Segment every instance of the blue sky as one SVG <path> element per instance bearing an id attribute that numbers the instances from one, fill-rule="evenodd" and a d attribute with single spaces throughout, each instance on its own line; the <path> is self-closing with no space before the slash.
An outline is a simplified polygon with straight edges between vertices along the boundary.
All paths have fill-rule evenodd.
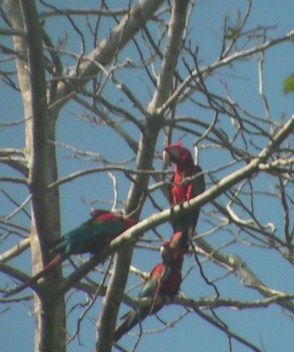
<path id="1" fill-rule="evenodd" d="M 239 333 L 268 352 L 282 351 L 292 352 L 294 341 L 293 328 L 291 319 L 282 313 L 279 307 L 273 306 L 267 309 L 239 311 L 221 309 L 217 311 L 225 321 L 233 326 L 233 331 Z M 62 109 L 57 127 L 57 135 L 60 142 L 73 145 L 77 148 L 100 153 L 113 163 L 135 157 L 129 147 L 119 141 L 107 127 L 86 123 L 79 115 L 85 110 L 75 103 L 70 103 Z M 227 337 L 192 312 L 174 327 L 159 334 L 146 334 L 139 343 L 138 351 L 180 351 L 228 351 Z M 112 180 L 107 174 L 92 174 L 61 187 L 62 232 L 67 232 L 88 218 L 92 200 L 99 199 L 94 206 L 110 208 L 113 197 Z M 205 65 L 215 61 L 220 50 L 221 27 L 226 13 L 233 19 L 239 9 L 243 14 L 246 7 L 246 1 L 228 1 L 207 0 L 198 2 L 191 19 L 191 34 L 199 48 L 199 57 Z M 283 81 L 287 75 L 293 72 L 294 45 L 288 43 L 270 50 L 266 56 L 264 70 L 264 88 L 269 102 L 271 118 L 279 120 L 283 113 L 288 119 L 293 112 L 294 100 L 293 95 L 284 95 L 282 89 Z M 264 108 L 258 93 L 257 68 L 257 59 L 236 64 L 231 70 L 226 69 L 207 80 L 207 86 L 220 94 L 223 93 L 222 79 L 227 80 L 233 98 L 259 116 L 264 116 Z M 290 292 L 294 292 L 293 275 L 293 268 L 272 252 L 245 246 L 232 246 L 225 249 L 241 256 L 270 287 Z M 27 302 L 17 305 L 11 305 L 8 311 L 1 315 L 0 339 L 5 352 L 20 350 L 27 352 L 33 351 L 34 337 L 34 320 L 32 303 Z M 258 25 L 277 26 L 270 32 L 273 37 L 282 36 L 293 28 L 294 1 L 289 0 L 279 1 L 269 0 L 253 1 L 252 13 L 245 28 L 249 29 Z M 83 321 L 80 335 L 82 346 L 76 340 L 70 343 L 68 352 L 91 351 L 95 343 L 95 322 L 99 314 L 101 299 L 99 299 Z M 0 94 L 1 122 L 12 122 L 23 119 L 22 105 L 18 95 L 6 90 L 4 84 L 0 80 L 0 89 L 6 93 Z M 204 295 L 213 296 L 211 288 L 206 285 L 200 275 L 198 269 L 194 267 L 182 284 L 182 291 L 196 299 Z M 239 297 L 253 299 L 260 297 L 251 290 L 242 288 L 239 282 L 233 275 L 218 283 L 223 297 Z M 95 163 L 81 162 L 68 156 L 72 153 L 64 147 L 58 147 L 59 175 L 64 176 L 81 168 L 94 167 Z M 140 72 L 129 77 L 129 71 L 122 71 L 118 77 L 131 85 L 138 97 L 145 105 L 150 99 L 149 88 Z M 22 148 L 24 144 L 23 125 L 16 128 L 0 126 L 0 147 L 15 147 Z M 132 264 L 145 271 L 150 271 L 160 258 L 158 251 L 149 251 L 147 257 L 144 250 L 136 249 Z M 200 161 L 203 169 L 210 170 L 224 162 L 219 151 L 210 152 L 203 148 L 200 152 Z M 273 218 L 279 229 L 282 227 L 274 204 L 266 204 L 266 211 L 263 211 L 264 204 L 260 201 L 259 208 L 262 213 L 261 217 L 265 224 Z M 193 105 L 186 104 L 178 109 L 182 114 L 210 118 L 209 113 L 199 110 L 195 111 Z M 51 35 L 56 39 L 64 32 L 62 20 L 57 23 L 47 19 L 47 23 Z M 171 306 L 164 308 L 160 314 L 162 319 L 175 317 L 184 312 L 183 308 Z M 121 201 L 126 197 L 129 185 L 119 173 L 115 173 L 118 177 L 118 186 Z M 4 185 L 19 202 L 23 201 L 26 195 L 21 186 L 10 186 Z M 204 263 L 206 275 L 214 279 L 223 271 L 211 263 Z M 0 216 L 12 210 L 12 206 L 1 192 L 0 197 L 1 210 Z M 76 310 L 68 320 L 68 328 L 72 334 L 76 327 L 76 320 L 82 310 Z M 29 253 L 14 264 L 31 272 Z M 117 103 L 127 105 L 127 101 L 121 101 L 121 96 L 110 84 L 106 91 L 109 97 L 117 95 Z M 144 328 L 152 330 L 160 325 L 154 316 L 144 321 Z M 215 243 L 220 243 L 231 238 L 228 232 L 207 239 Z M 136 55 L 131 44 L 125 48 L 121 55 L 120 60 Z M 121 342 L 126 349 L 131 349 L 134 344 L 135 338 L 124 337 Z M 197 229 L 199 233 L 207 231 L 211 226 L 200 218 Z M 157 230 L 167 238 L 170 234 L 171 228 L 166 223 Z M 191 148 L 196 137 L 187 134 L 184 138 L 184 145 Z M 79 52 L 80 46 L 78 40 L 69 39 L 69 48 Z M 142 218 L 156 211 L 149 203 L 144 207 Z M 249 351 L 243 345 L 233 342 L 233 352 Z M 69 298 L 70 306 L 81 299 L 85 300 L 84 295 L 74 295 Z M 80 1 L 64 1 L 64 6 L 80 7 Z M 18 216 L 18 220 L 29 229 L 29 220 L 23 216 Z M 141 281 L 138 277 L 131 275 L 128 286 Z M 185 261 L 184 272 L 193 264 L 193 257 Z M 164 136 L 162 132 L 158 141 L 158 152 L 162 149 Z M 133 127 L 132 136 L 136 141 L 139 137 L 139 131 Z M 83 7 L 95 6 L 96 1 L 83 2 Z M 160 205 L 164 208 L 169 206 L 163 198 Z M 154 164 L 157 169 L 161 167 L 160 161 L 156 160 Z M 5 276 L 0 275 L 1 282 L 8 282 Z M 147 233 L 145 238 L 154 238 L 153 233 Z M 97 281 L 102 277 L 97 272 L 94 276 Z M 9 169 L 3 168 L 3 174 L 7 174 Z M 182 136 L 180 132 L 175 134 L 175 138 Z M 223 123 L 229 128 L 229 120 Z M 123 307 L 120 315 L 128 308 Z M 130 294 L 135 295 L 137 291 L 133 290 Z M 72 64 L 68 58 L 68 65 Z M 105 23 L 106 34 L 108 29 Z"/>

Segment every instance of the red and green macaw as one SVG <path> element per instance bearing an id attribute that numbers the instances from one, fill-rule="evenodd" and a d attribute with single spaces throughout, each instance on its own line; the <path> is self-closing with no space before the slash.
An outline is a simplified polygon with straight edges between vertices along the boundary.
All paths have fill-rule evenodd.
<path id="1" fill-rule="evenodd" d="M 164 149 L 163 156 L 164 162 L 169 162 L 174 164 L 174 174 L 171 180 L 170 195 L 170 201 L 171 205 L 179 205 L 186 201 L 188 201 L 205 191 L 205 181 L 202 169 L 199 165 L 195 165 L 190 151 L 182 145 L 181 141 L 177 142 L 179 143 L 167 145 Z M 190 237 L 192 236 L 198 220 L 200 208 L 194 209 L 177 218 L 173 223 L 174 233 L 182 230 L 182 247 L 188 249 L 189 244 L 188 243 Z"/>
<path id="2" fill-rule="evenodd" d="M 19 292 L 26 288 L 35 284 L 38 280 L 49 272 L 54 268 L 72 255 L 76 254 L 89 253 L 94 254 L 100 251 L 116 237 L 135 224 L 137 222 L 130 218 L 125 218 L 122 216 L 103 209 L 96 209 L 91 212 L 91 218 L 79 226 L 64 235 L 53 244 L 52 252 L 58 253 L 41 271 L 19 286 L 5 294 L 6 297 Z"/>
<path id="3" fill-rule="evenodd" d="M 138 297 L 141 299 L 146 298 L 153 298 L 158 290 L 158 297 L 162 297 L 166 296 L 171 297 L 175 296 L 179 291 L 182 279 L 181 270 L 184 257 L 184 252 L 179 248 L 173 249 L 173 255 L 166 255 L 171 250 L 169 241 L 162 244 L 161 250 L 163 259 L 163 263 L 159 263 L 154 267 L 144 285 Z M 155 300 L 152 312 L 150 308 L 153 303 L 148 306 L 141 307 L 128 313 L 123 316 L 124 320 L 120 326 L 115 330 L 113 340 L 118 341 L 122 336 L 147 317 L 148 314 L 153 314 L 160 310 L 163 307 L 164 303 L 156 301 Z"/>

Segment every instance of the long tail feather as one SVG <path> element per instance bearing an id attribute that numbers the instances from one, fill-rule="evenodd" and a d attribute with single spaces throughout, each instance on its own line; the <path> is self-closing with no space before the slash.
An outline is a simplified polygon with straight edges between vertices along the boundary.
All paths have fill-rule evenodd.
<path id="1" fill-rule="evenodd" d="M 113 341 L 117 341 L 137 324 L 146 318 L 148 314 L 148 308 L 146 309 L 140 309 L 140 311 L 131 311 L 127 313 L 125 318 L 121 325 L 115 330 L 113 338 Z"/>
<path id="2" fill-rule="evenodd" d="M 135 325 L 139 324 L 150 314 L 151 314 L 148 307 L 144 307 L 146 308 L 143 308 L 138 311 L 131 311 L 125 315 L 126 317 L 120 326 L 115 330 L 113 338 L 113 341 L 117 341 L 125 334 L 132 329 Z M 160 305 L 156 304 L 152 312 L 152 314 L 156 314 L 163 306 L 161 303 Z"/>
<path id="3" fill-rule="evenodd" d="M 166 266 L 158 281 L 154 290 L 154 292 L 152 298 L 151 306 L 149 312 L 149 314 L 153 314 L 157 299 L 159 295 L 160 290 L 162 286 L 162 279 L 164 276 L 166 270 Z"/>
<path id="4" fill-rule="evenodd" d="M 29 279 L 19 286 L 14 289 L 10 290 L 9 292 L 5 293 L 4 297 L 8 297 L 15 294 L 20 292 L 26 288 L 30 286 L 32 286 L 42 277 L 52 270 L 64 260 L 65 260 L 65 257 L 59 254 L 46 265 L 43 270 L 42 270 L 34 276 Z"/>
<path id="5" fill-rule="evenodd" d="M 119 327 L 115 330 L 113 338 L 113 341 L 117 341 L 126 333 L 130 330 L 137 324 L 139 320 L 139 316 L 137 312 L 130 312 L 125 316 L 124 320 Z"/>

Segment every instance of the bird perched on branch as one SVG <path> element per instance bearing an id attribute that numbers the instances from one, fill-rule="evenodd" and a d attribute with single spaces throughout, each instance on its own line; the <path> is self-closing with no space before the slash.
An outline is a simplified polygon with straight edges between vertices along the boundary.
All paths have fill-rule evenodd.
<path id="1" fill-rule="evenodd" d="M 179 291 L 182 278 L 181 271 L 184 255 L 183 251 L 179 248 L 173 249 L 173 256 L 168 255 L 168 262 L 164 263 L 167 257 L 167 253 L 171 250 L 169 241 L 162 244 L 161 250 L 163 259 L 163 263 L 159 263 L 154 267 L 144 285 L 138 297 L 139 299 L 148 298 L 152 298 L 151 303 L 147 306 L 140 307 L 124 315 L 122 324 L 115 330 L 113 340 L 118 341 L 122 336 L 136 325 L 146 318 L 148 314 L 153 314 L 160 310 L 164 304 L 163 302 L 154 301 L 154 306 L 152 310 L 150 309 L 152 304 L 153 298 L 156 293 L 158 297 L 166 297 L 164 296 L 172 297 L 176 295 Z"/>
<path id="2" fill-rule="evenodd" d="M 91 218 L 87 221 L 83 223 L 78 227 L 65 234 L 52 244 L 53 245 L 52 252 L 57 254 L 42 270 L 19 286 L 5 294 L 6 297 L 17 293 L 30 286 L 34 285 L 37 281 L 48 273 L 54 268 L 72 255 L 76 254 L 89 253 L 94 254 L 100 251 L 116 237 L 135 224 L 137 222 L 130 218 L 125 218 L 122 216 L 106 210 L 100 209 L 96 209 L 91 212 Z"/>
<path id="3" fill-rule="evenodd" d="M 202 169 L 199 165 L 195 165 L 190 151 L 182 145 L 181 140 L 177 143 L 168 145 L 164 148 L 163 159 L 166 163 L 174 163 L 174 173 L 171 181 L 171 185 L 169 190 L 170 194 L 170 205 L 180 205 L 184 202 L 189 200 L 205 191 L 205 181 Z M 187 250 L 189 246 L 190 237 L 192 237 L 195 228 L 199 217 L 200 208 L 190 210 L 184 213 L 184 214 L 173 221 L 174 234 L 182 230 L 181 246 Z"/>

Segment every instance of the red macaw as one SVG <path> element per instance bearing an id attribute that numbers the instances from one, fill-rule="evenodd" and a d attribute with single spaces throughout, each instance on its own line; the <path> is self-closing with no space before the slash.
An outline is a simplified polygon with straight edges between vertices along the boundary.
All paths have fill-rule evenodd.
<path id="1" fill-rule="evenodd" d="M 105 246 L 110 243 L 112 239 L 116 237 L 135 224 L 137 222 L 130 218 L 125 218 L 122 216 L 106 210 L 96 209 L 91 212 L 91 218 L 76 228 L 67 233 L 54 243 L 52 251 L 58 253 L 56 257 L 51 260 L 41 271 L 19 286 L 4 295 L 7 296 L 17 293 L 32 285 L 58 265 L 74 254 L 89 253 L 93 254 L 100 251 Z"/>
<path id="2" fill-rule="evenodd" d="M 158 289 L 158 296 L 162 297 L 167 296 L 172 297 L 176 295 L 179 291 L 182 278 L 181 271 L 184 255 L 183 251 L 179 248 L 174 250 L 173 256 L 168 256 L 168 262 L 165 264 L 165 256 L 170 249 L 169 242 L 165 242 L 161 248 L 163 260 L 163 262 L 156 265 L 151 272 L 142 289 L 138 296 L 140 299 L 145 298 L 152 298 Z M 155 302 L 154 308 L 150 311 L 150 306 L 144 306 L 128 313 L 123 316 L 124 320 L 122 324 L 115 330 L 113 340 L 118 341 L 124 334 L 130 330 L 137 324 L 146 318 L 148 314 L 157 312 L 163 307 L 164 303 Z"/>
<path id="3" fill-rule="evenodd" d="M 190 151 L 186 148 L 182 146 L 182 141 L 177 142 L 179 143 L 167 145 L 164 149 L 163 156 L 164 162 L 170 162 L 174 164 L 174 174 L 171 181 L 172 184 L 170 188 L 170 201 L 171 205 L 179 205 L 205 191 L 205 181 L 202 169 L 199 165 L 195 165 Z M 182 230 L 182 247 L 188 249 L 188 245 L 189 237 L 192 236 L 198 220 L 200 208 L 194 209 L 173 221 L 174 234 L 175 233 Z"/>
<path id="4" fill-rule="evenodd" d="M 156 302 L 158 296 L 166 274 L 165 273 L 166 270 L 169 270 L 169 266 L 172 265 L 176 255 L 177 255 L 178 250 L 183 250 L 183 254 L 185 250 L 182 245 L 183 237 L 183 233 L 182 231 L 178 231 L 174 233 L 173 233 L 169 242 L 164 242 L 162 246 L 161 247 L 161 253 L 163 261 L 162 262 L 163 269 L 161 274 L 157 281 L 157 285 L 154 291 L 153 297 L 152 298 L 152 302 L 150 310 L 150 314 L 153 312 Z M 180 271 L 182 269 L 181 268 L 182 264 L 180 267 Z"/>

